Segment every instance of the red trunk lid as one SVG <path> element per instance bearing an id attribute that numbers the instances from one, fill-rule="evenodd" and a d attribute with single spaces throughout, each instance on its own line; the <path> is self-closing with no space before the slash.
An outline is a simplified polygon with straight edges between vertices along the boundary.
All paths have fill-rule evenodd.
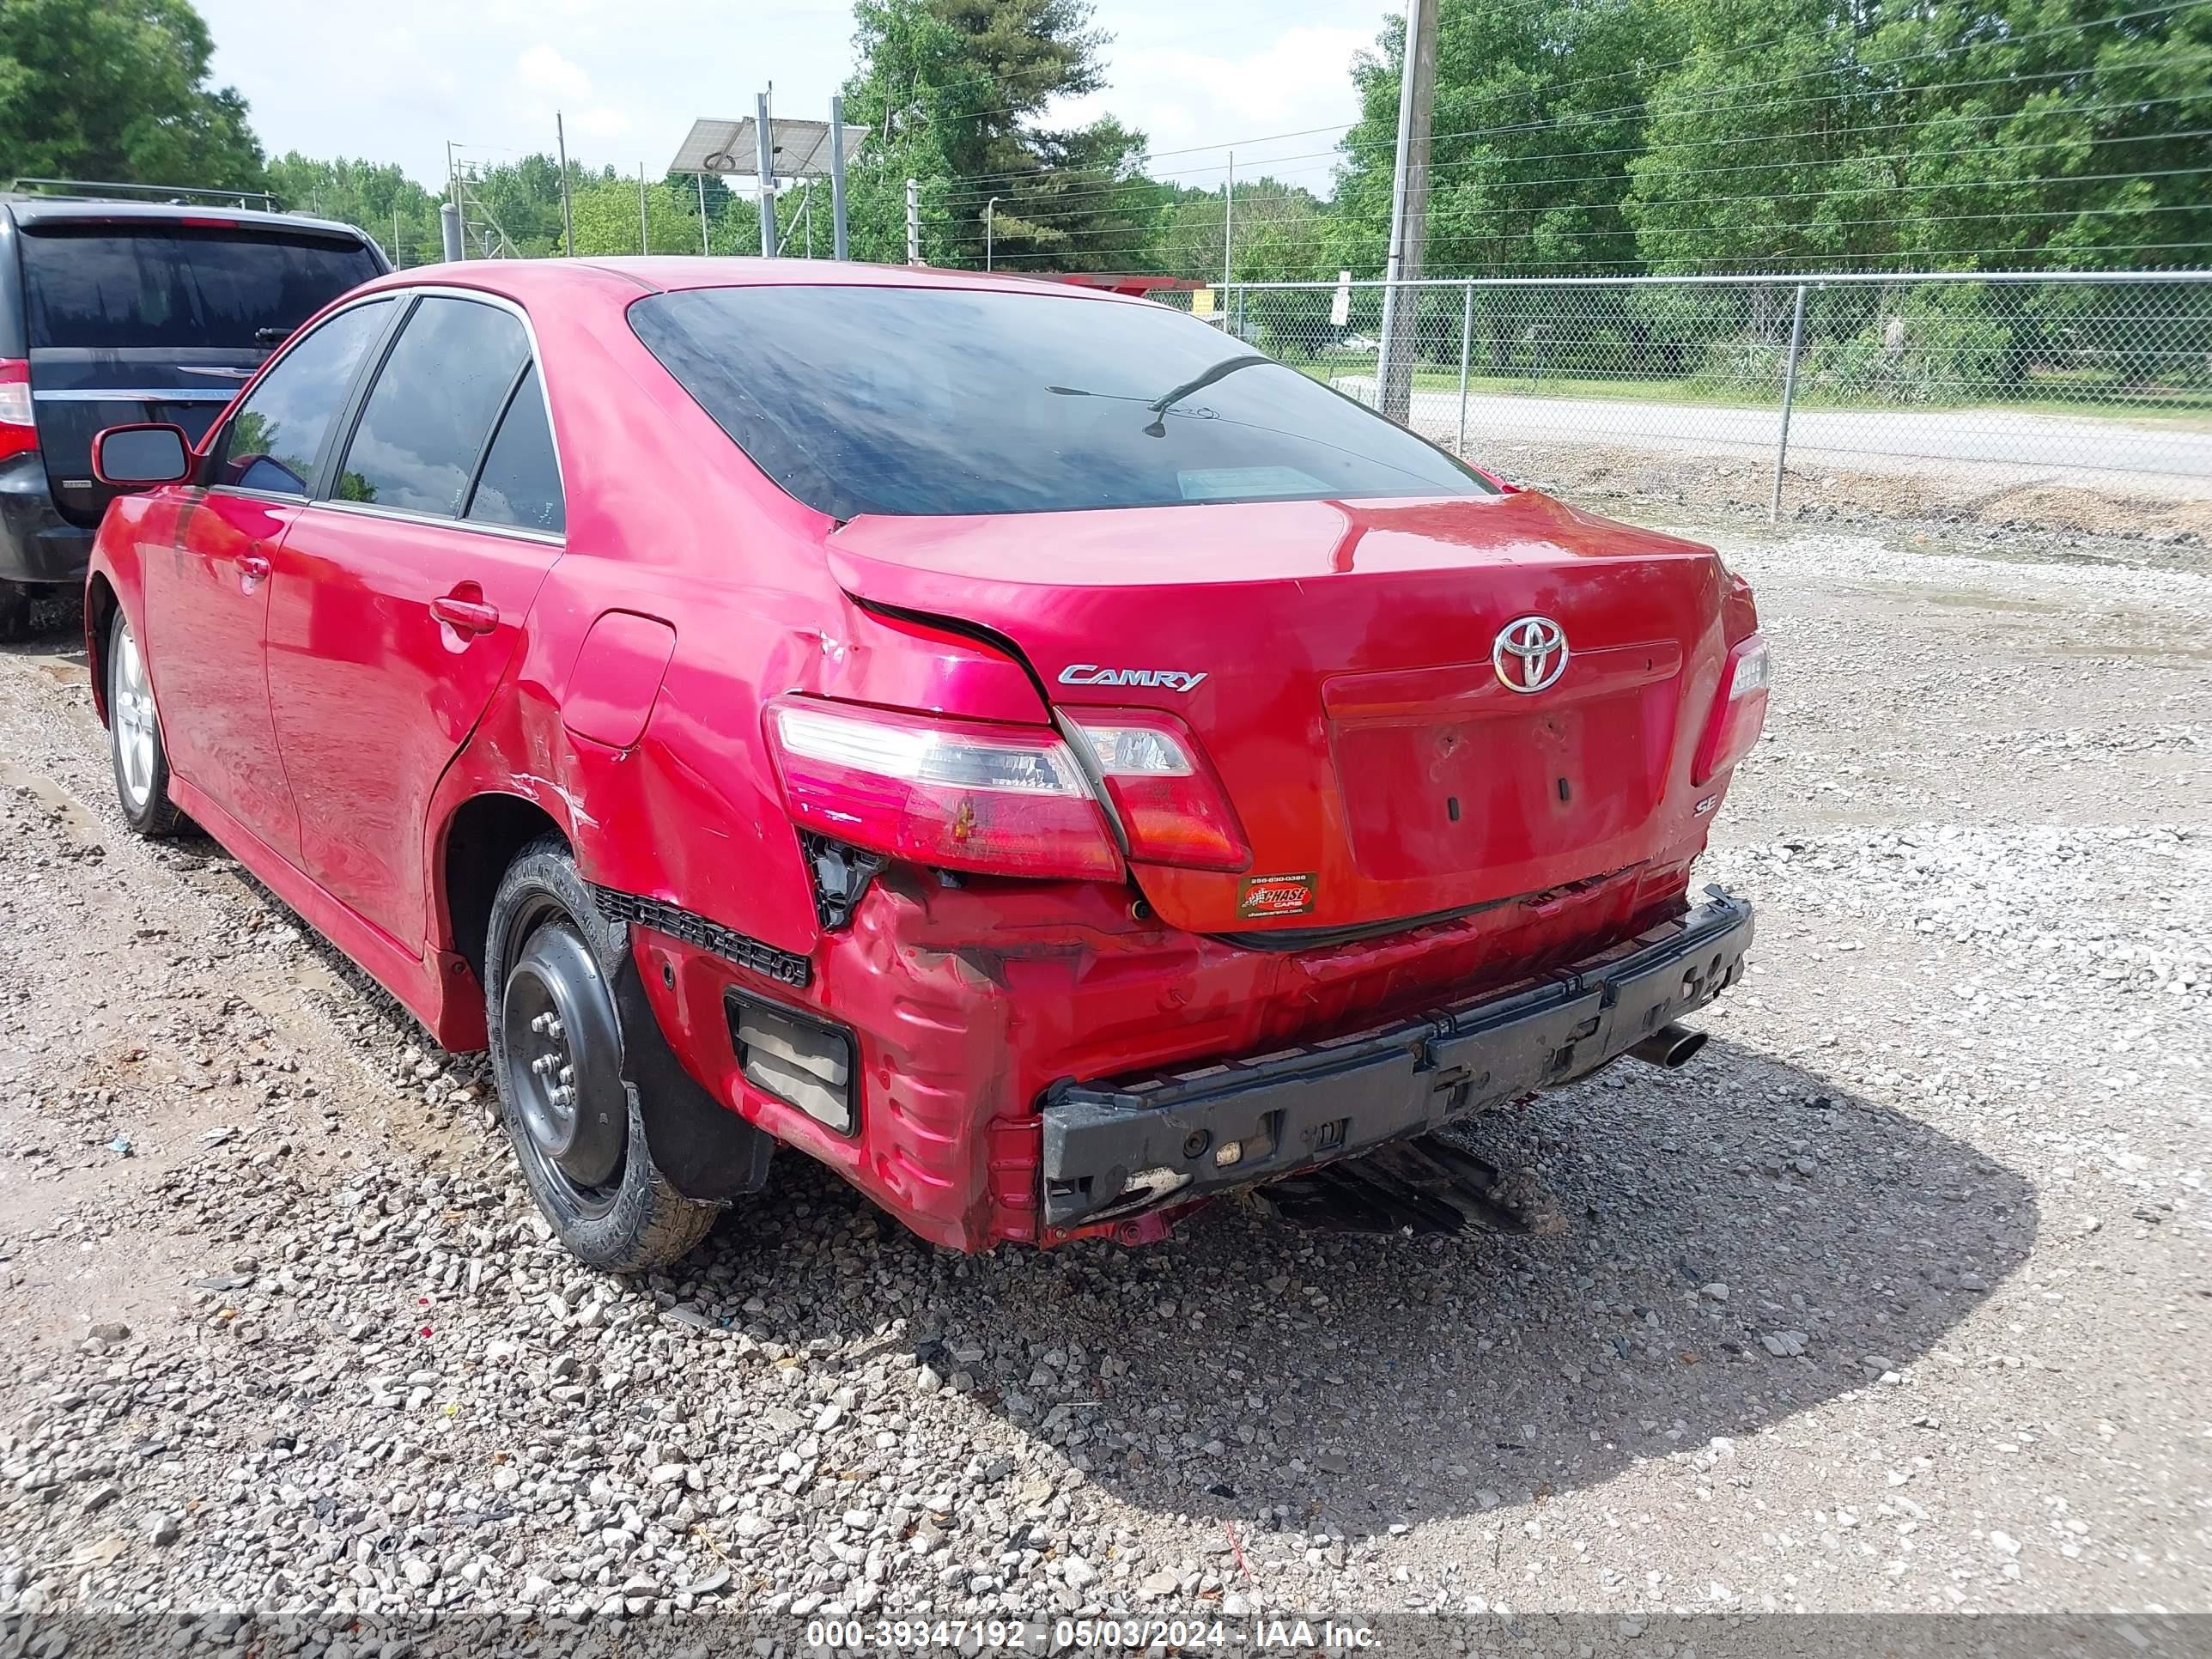
<path id="1" fill-rule="evenodd" d="M 1534 492 L 1453 501 L 1266 503 L 952 519 L 861 517 L 831 538 L 832 570 L 858 599 L 980 624 L 1015 643 L 1060 708 L 1164 708 L 1189 724 L 1218 773 L 1255 854 L 1241 875 L 1133 865 L 1146 898 L 1170 925 L 1212 933 L 1357 927 L 1455 911 L 1696 853 L 1718 787 L 1690 787 L 1690 762 L 1720 677 L 1725 575 L 1711 549 L 1592 516 Z M 1569 657 L 1555 682 L 1531 693 L 1509 688 L 1493 664 L 1493 645 L 1506 625 L 1533 617 L 1559 624 Z M 1506 665 L 1525 682 L 1528 659 L 1506 653 Z"/>

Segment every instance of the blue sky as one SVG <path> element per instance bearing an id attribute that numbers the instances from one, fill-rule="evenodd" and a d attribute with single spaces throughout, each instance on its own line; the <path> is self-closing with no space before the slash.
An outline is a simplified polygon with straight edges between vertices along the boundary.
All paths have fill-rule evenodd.
<path id="1" fill-rule="evenodd" d="M 750 114 L 754 94 L 772 78 L 778 115 L 818 118 L 852 65 L 850 0 L 374 0 L 373 28 L 357 6 L 300 6 L 295 0 L 198 0 L 216 40 L 215 76 L 248 98 L 255 127 L 270 149 L 394 160 L 433 187 L 442 182 L 448 138 L 483 161 L 552 147 L 555 109 L 562 111 L 572 157 L 658 173 L 668 164 L 693 117 Z M 1150 135 L 1158 173 L 1195 185 L 1218 185 L 1227 145 L 1236 143 L 1240 176 L 1263 170 L 1326 190 L 1333 140 L 1357 113 L 1348 70 L 1353 52 L 1374 41 L 1388 8 L 1374 0 L 1097 0 L 1096 22 L 1114 34 L 1108 90 L 1055 113 L 1074 120 L 1108 110 Z"/>

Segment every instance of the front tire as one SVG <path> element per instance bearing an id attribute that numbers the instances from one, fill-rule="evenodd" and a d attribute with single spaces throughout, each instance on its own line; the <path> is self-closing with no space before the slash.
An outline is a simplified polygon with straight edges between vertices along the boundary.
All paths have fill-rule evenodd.
<path id="1" fill-rule="evenodd" d="M 612 985 L 629 950 L 626 928 L 601 918 L 565 844 L 550 836 L 527 847 L 508 868 L 494 900 L 486 950 L 487 1021 L 501 1121 L 534 1200 L 568 1249 L 587 1265 L 612 1273 L 638 1273 L 665 1266 L 689 1253 L 711 1228 L 722 1206 L 686 1198 L 671 1185 L 652 1161 L 635 1089 L 623 1079 L 623 1034 Z"/>
<path id="2" fill-rule="evenodd" d="M 177 834 L 186 820 L 168 795 L 169 774 L 159 719 L 145 660 L 127 619 L 118 609 L 111 624 L 107 654 L 107 710 L 112 768 L 120 809 L 130 828 L 143 837 L 164 838 Z"/>

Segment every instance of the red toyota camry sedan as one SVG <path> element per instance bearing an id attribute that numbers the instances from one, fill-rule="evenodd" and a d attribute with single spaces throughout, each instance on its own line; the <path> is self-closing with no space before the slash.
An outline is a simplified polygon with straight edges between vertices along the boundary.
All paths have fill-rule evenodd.
<path id="1" fill-rule="evenodd" d="M 578 1257 L 613 1271 L 668 1262 L 762 1182 L 778 1143 L 828 1164 L 923 1237 L 963 1250 L 1102 1235 L 1142 1243 L 1214 1194 L 1394 1165 L 1435 1129 L 1627 1056 L 1678 1064 L 1699 1039 L 1673 1023 L 1735 980 L 1752 933 L 1748 905 L 1690 878 L 1733 771 L 1761 729 L 1768 672 L 1751 594 L 1709 549 L 1609 521 L 1499 482 L 1219 331 L 1148 302 L 1024 280 L 851 265 L 696 259 L 475 264 L 406 271 L 359 288 L 304 325 L 193 449 L 174 427 L 117 427 L 98 439 L 98 475 L 118 487 L 88 575 L 88 637 L 123 811 L 147 836 L 195 821 L 404 1003 L 447 1048 L 490 1048 L 506 1129 L 536 1200 Z"/>

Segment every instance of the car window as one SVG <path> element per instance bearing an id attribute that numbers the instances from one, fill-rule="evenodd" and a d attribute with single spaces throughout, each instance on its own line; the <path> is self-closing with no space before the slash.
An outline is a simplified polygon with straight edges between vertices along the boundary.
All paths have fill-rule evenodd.
<path id="1" fill-rule="evenodd" d="M 1059 293 L 827 285 L 704 289 L 647 296 L 629 307 L 634 331 L 732 441 L 790 494 L 830 515 L 997 514 L 1255 500 L 1495 494 L 1494 486 L 1440 449 L 1237 339 L 1163 307 Z"/>
<path id="2" fill-rule="evenodd" d="M 447 517 L 458 516 L 492 425 L 529 354 L 526 333 L 519 319 L 502 308 L 465 300 L 425 297 L 408 319 L 377 374 L 344 455 L 335 493 L 337 499 Z"/>
<path id="3" fill-rule="evenodd" d="M 327 320 L 288 350 L 253 387 L 228 423 L 216 447 L 216 482 L 252 489 L 304 496 L 309 490 L 324 441 L 343 404 L 363 355 L 386 326 L 391 314 L 391 301 L 380 299 L 349 307 Z"/>
<path id="4" fill-rule="evenodd" d="M 141 226 L 60 221 L 26 227 L 20 241 L 29 342 L 33 347 L 137 349 L 268 349 L 280 343 L 304 320 L 344 291 L 380 274 L 381 267 L 368 246 L 355 240 L 238 227 L 192 227 L 153 222 Z"/>
<path id="5" fill-rule="evenodd" d="M 526 370 L 489 447 L 466 516 L 469 520 L 558 533 L 565 528 L 564 502 L 556 456 L 534 364 Z"/>

